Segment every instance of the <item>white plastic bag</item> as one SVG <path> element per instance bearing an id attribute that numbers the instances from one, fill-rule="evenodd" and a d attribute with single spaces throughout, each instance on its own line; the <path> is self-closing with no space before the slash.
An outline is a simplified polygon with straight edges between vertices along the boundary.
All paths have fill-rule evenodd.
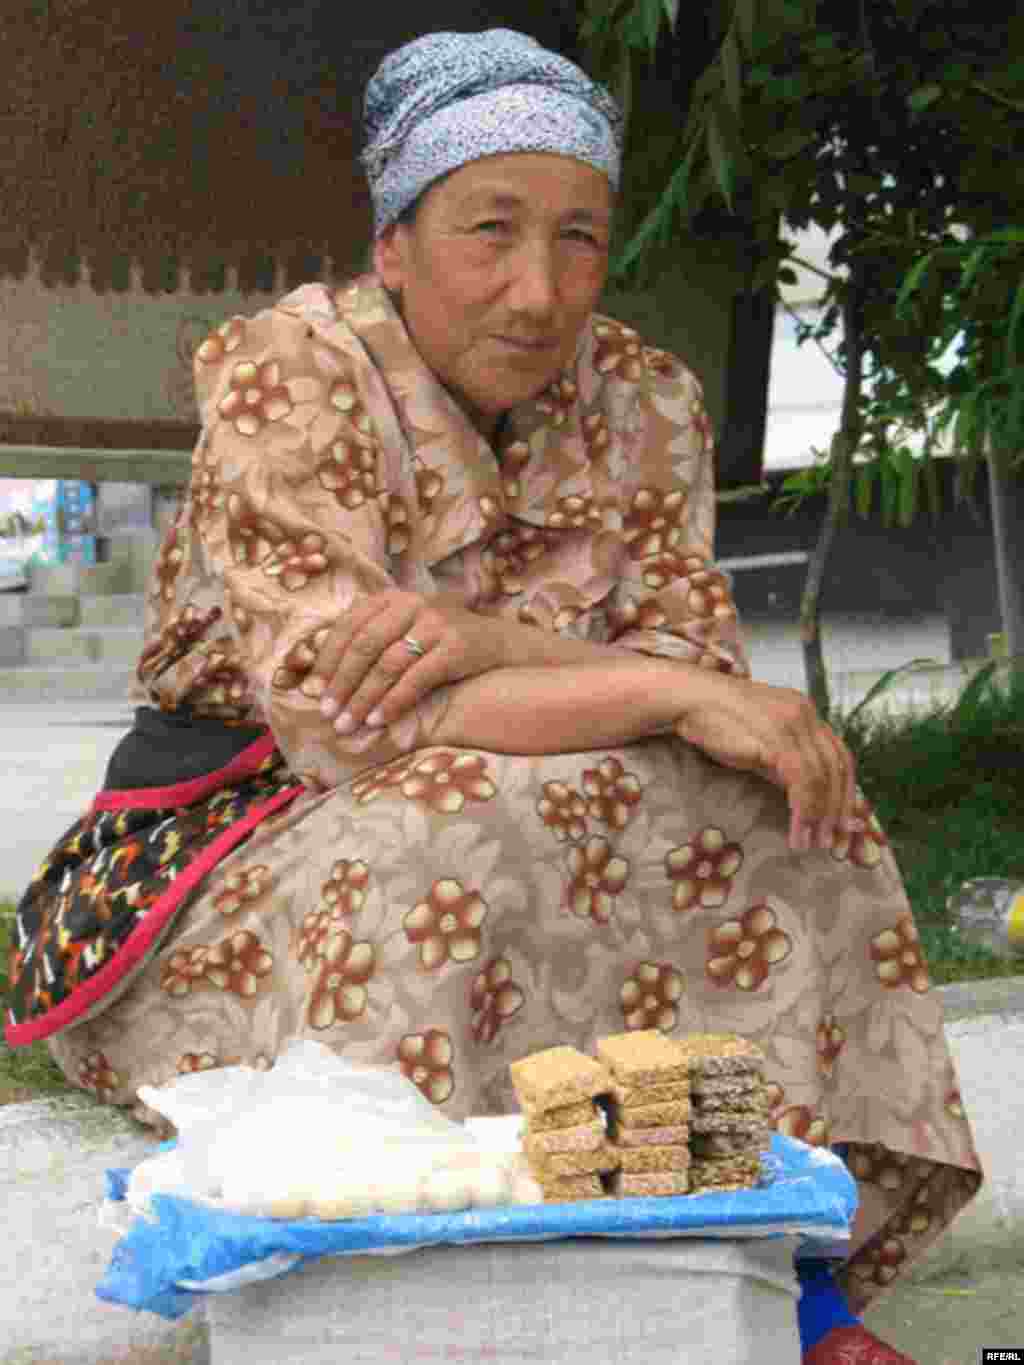
<path id="1" fill-rule="evenodd" d="M 395 1071 L 348 1062 L 321 1044 L 307 1040 L 291 1043 L 268 1073 L 240 1066 L 193 1073 L 160 1088 L 140 1088 L 140 1099 L 174 1123 L 179 1133 L 178 1147 L 141 1164 L 133 1173 L 125 1195 L 133 1210 L 145 1213 L 151 1193 L 171 1192 L 211 1201 L 236 1212 L 284 1218 L 352 1218 L 378 1213 L 432 1212 L 542 1201 L 542 1195 L 517 1152 L 481 1145 L 467 1128 L 438 1113 L 413 1084 Z"/>

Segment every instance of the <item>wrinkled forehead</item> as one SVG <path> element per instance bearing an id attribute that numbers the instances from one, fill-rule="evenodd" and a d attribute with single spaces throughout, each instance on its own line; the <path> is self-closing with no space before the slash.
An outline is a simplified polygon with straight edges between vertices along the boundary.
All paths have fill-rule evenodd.
<path id="1" fill-rule="evenodd" d="M 586 222 L 596 226 L 610 227 L 615 207 L 615 193 L 607 177 L 584 162 L 559 154 L 512 153 L 471 162 L 441 177 L 428 188 L 423 197 L 423 204 L 430 203 L 432 212 L 445 216 L 458 216 L 490 213 L 551 217 Z"/>

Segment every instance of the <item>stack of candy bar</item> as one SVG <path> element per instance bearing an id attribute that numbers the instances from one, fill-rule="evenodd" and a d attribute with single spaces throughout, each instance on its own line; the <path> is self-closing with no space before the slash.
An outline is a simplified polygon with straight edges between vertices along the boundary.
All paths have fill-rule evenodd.
<path id="1" fill-rule="evenodd" d="M 693 1159 L 690 1171 L 691 1192 L 750 1188 L 757 1184 L 761 1169 L 759 1154 L 770 1145 L 769 1110 L 763 1075 L 764 1054 L 757 1046 L 734 1034 L 707 1034 L 686 1036 L 674 1044 L 690 1058 L 690 1081 L 693 1109 L 690 1121 L 690 1147 Z"/>
<path id="2" fill-rule="evenodd" d="M 547 1202 L 565 1202 L 605 1197 L 599 1173 L 612 1170 L 617 1163 L 593 1097 L 609 1091 L 610 1075 L 597 1061 L 569 1046 L 557 1046 L 532 1055 L 510 1065 L 513 1086 L 527 1122 L 523 1146 L 533 1175 L 542 1188 Z"/>
<path id="3" fill-rule="evenodd" d="M 688 1144 L 690 1112 L 690 1057 L 675 1043 L 656 1030 L 641 1030 L 598 1039 L 597 1054 L 613 1077 L 606 1098 L 612 1150 L 616 1169 L 610 1179 L 610 1192 L 619 1197 L 682 1195 L 688 1193 L 691 1156 Z"/>

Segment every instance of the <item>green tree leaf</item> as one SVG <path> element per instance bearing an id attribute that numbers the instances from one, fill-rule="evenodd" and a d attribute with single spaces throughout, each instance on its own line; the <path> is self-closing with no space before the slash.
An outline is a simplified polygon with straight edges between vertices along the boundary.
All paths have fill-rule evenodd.
<path id="1" fill-rule="evenodd" d="M 734 28 L 730 27 L 721 46 L 721 57 L 724 87 L 729 104 L 734 112 L 739 115 L 742 103 L 742 59 L 739 44 L 735 34 Z"/>
<path id="2" fill-rule="evenodd" d="M 645 19 L 644 30 L 649 50 L 653 56 L 657 48 L 663 15 L 662 0 L 641 0 Z"/>
<path id="3" fill-rule="evenodd" d="M 866 519 L 870 514 L 874 481 L 877 472 L 875 462 L 873 461 L 858 466 L 854 475 L 854 489 L 856 510 L 862 519 Z"/>
<path id="4" fill-rule="evenodd" d="M 628 127 L 631 118 L 633 107 L 633 83 L 632 58 L 628 49 L 623 48 L 616 74 L 612 80 L 613 92 L 622 110 L 624 119 Z"/>
<path id="5" fill-rule="evenodd" d="M 730 210 L 733 210 L 733 191 L 736 179 L 736 163 L 731 159 L 721 119 L 720 106 L 713 106 L 709 113 L 707 128 L 707 140 L 709 159 L 717 185 Z"/>
<path id="6" fill-rule="evenodd" d="M 929 502 L 930 511 L 933 522 L 937 523 L 941 515 L 941 485 L 939 481 L 936 457 L 929 455 L 924 459 L 922 470 L 922 476 Z"/>
<path id="7" fill-rule="evenodd" d="M 786 160 L 802 152 L 816 141 L 815 131 L 800 127 L 785 130 L 768 139 L 762 146 L 762 153 L 774 160 Z"/>
<path id="8" fill-rule="evenodd" d="M 940 85 L 932 83 L 917 88 L 907 96 L 907 103 L 910 109 L 916 113 L 922 112 L 943 96 L 943 89 Z"/>
<path id="9" fill-rule="evenodd" d="M 982 243 L 971 252 L 963 268 L 960 284 L 960 289 L 965 292 L 970 290 L 979 273 L 989 258 L 991 249 L 987 243 Z"/>
<path id="10" fill-rule="evenodd" d="M 848 191 L 854 194 L 863 196 L 878 193 L 883 189 L 881 179 L 870 175 L 855 172 L 846 175 L 846 187 Z"/>
<path id="11" fill-rule="evenodd" d="M 1024 319 L 1024 278 L 1016 289 L 1014 301 L 1007 325 L 1004 355 L 1004 363 L 1008 371 L 1015 368 L 1018 360 L 1018 355 L 1024 355 L 1024 338 L 1018 346 L 1018 332 Z"/>
<path id="12" fill-rule="evenodd" d="M 908 527 L 913 523 L 917 510 L 917 487 L 919 471 L 919 463 L 904 446 L 898 453 L 898 471 L 900 483 L 899 496 L 899 518 L 901 526 Z"/>
<path id="13" fill-rule="evenodd" d="M 752 53 L 754 49 L 757 7 L 757 0 L 736 0 L 735 9 L 735 21 L 740 31 L 743 43 L 748 53 Z"/>
<path id="14" fill-rule="evenodd" d="M 887 527 L 892 526 L 896 520 L 899 490 L 899 481 L 890 459 L 885 458 L 880 461 L 879 468 L 881 496 L 881 508 L 883 524 Z"/>
<path id="15" fill-rule="evenodd" d="M 933 262 L 933 253 L 928 253 L 916 262 L 905 278 L 897 296 L 895 306 L 898 313 L 905 308 L 911 296 L 919 287 L 926 273 L 930 269 Z"/>
<path id="16" fill-rule="evenodd" d="M 693 140 L 683 161 L 677 168 L 664 192 L 618 257 L 611 263 L 610 272 L 617 279 L 628 274 L 648 248 L 657 243 L 664 243 L 670 230 L 675 211 L 680 208 L 689 212 L 689 182 L 703 139 L 699 136 Z"/>

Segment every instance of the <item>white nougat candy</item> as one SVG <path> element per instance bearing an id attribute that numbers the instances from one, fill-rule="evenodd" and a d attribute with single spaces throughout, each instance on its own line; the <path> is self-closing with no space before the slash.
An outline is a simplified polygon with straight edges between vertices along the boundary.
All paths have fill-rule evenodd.
<path id="1" fill-rule="evenodd" d="M 438 1212 L 453 1212 L 466 1209 L 472 1206 L 474 1198 L 474 1180 L 470 1171 L 456 1169 L 430 1171 L 422 1180 L 419 1190 L 419 1203 L 423 1211 Z"/>
<path id="2" fill-rule="evenodd" d="M 269 1073 L 239 1066 L 183 1076 L 163 1088 L 140 1087 L 140 1097 L 177 1126 L 180 1134 L 176 1160 L 144 1162 L 133 1177 L 136 1201 L 143 1205 L 152 1193 L 165 1189 L 219 1202 L 232 1212 L 279 1218 L 341 1219 L 542 1202 L 536 1185 L 524 1175 L 517 1133 L 513 1149 L 477 1137 L 469 1127 L 440 1115 L 409 1080 L 388 1070 L 347 1062 L 323 1046 L 306 1041 L 287 1048 Z"/>

